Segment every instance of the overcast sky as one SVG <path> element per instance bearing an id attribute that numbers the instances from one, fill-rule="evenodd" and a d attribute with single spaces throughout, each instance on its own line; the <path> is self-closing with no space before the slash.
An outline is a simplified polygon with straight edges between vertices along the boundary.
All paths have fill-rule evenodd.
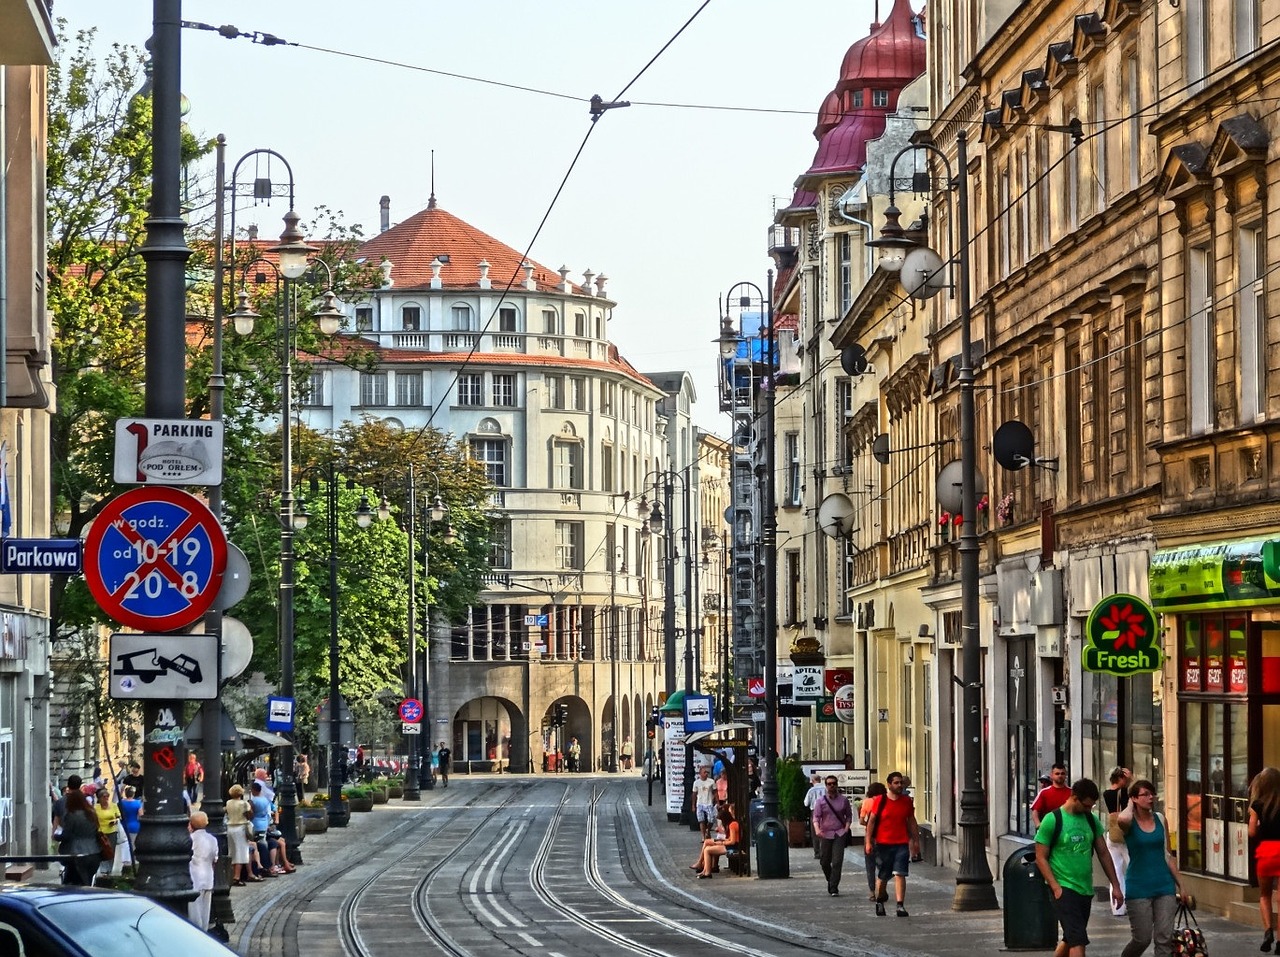
<path id="1" fill-rule="evenodd" d="M 434 148 L 438 205 L 522 252 L 528 246 L 590 124 L 587 101 L 595 93 L 611 101 L 697 10 L 700 0 L 475 0 L 467 4 L 414 0 L 316 0 L 302 5 L 240 0 L 185 0 L 183 19 L 266 33 L 325 51 L 227 40 L 212 32 L 183 30 L 183 93 L 191 100 L 190 126 L 202 136 L 227 135 L 229 163 L 254 148 L 274 148 L 293 165 L 299 212 L 306 217 L 319 203 L 341 211 L 370 235 L 378 230 L 378 197 L 390 194 L 393 224 L 424 207 L 430 193 L 430 153 Z M 608 335 L 641 371 L 690 370 L 696 378 L 698 424 L 723 436 L 728 425 L 715 406 L 717 299 L 739 279 L 764 284 L 768 227 L 775 197 L 789 198 L 794 180 L 813 159 L 815 111 L 835 84 L 845 49 L 869 32 L 874 0 L 713 0 L 625 95 L 628 100 L 791 111 L 766 113 L 634 105 L 609 112 L 598 122 L 530 254 L 543 265 L 606 273 L 616 308 Z M 150 32 L 152 4 L 144 0 L 56 0 L 53 11 L 74 29 L 96 25 L 101 41 L 143 45 Z M 259 220 L 265 235 L 278 235 L 284 205 L 240 214 L 238 225 Z M 579 97 L 583 102 L 422 72 L 422 67 Z M 418 68 L 372 62 L 371 57 Z"/>

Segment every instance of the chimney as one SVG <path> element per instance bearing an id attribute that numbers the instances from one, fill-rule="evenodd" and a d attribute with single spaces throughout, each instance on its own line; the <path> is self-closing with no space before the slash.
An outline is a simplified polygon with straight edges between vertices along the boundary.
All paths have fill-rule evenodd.
<path id="1" fill-rule="evenodd" d="M 479 275 L 479 288 L 487 289 L 491 288 L 491 282 L 489 278 L 489 271 L 492 265 L 483 259 L 478 263 Z"/>
<path id="2" fill-rule="evenodd" d="M 386 232 L 390 227 L 390 199 L 389 195 L 383 195 L 380 199 L 380 232 Z"/>
<path id="3" fill-rule="evenodd" d="M 594 295 L 592 280 L 595 274 L 589 269 L 584 271 L 583 277 L 584 276 L 582 285 L 584 294 L 589 296 Z"/>
<path id="4" fill-rule="evenodd" d="M 599 297 L 605 297 L 606 294 L 605 289 L 607 278 L 602 272 L 596 278 L 596 295 Z"/>
<path id="5" fill-rule="evenodd" d="M 568 279 L 568 275 L 570 271 L 566 266 L 562 265 L 558 270 L 561 280 L 557 287 L 558 291 L 563 292 L 570 292 L 570 285 Z"/>
<path id="6" fill-rule="evenodd" d="M 253 242 L 258 239 L 258 226 L 255 224 L 250 224 L 247 229 L 247 235 L 248 241 Z"/>
<path id="7" fill-rule="evenodd" d="M 520 268 L 524 271 L 524 285 L 526 289 L 536 289 L 536 283 L 533 277 L 535 269 L 534 265 L 526 261 L 523 261 Z"/>
<path id="8" fill-rule="evenodd" d="M 435 289 L 442 289 L 442 284 L 441 271 L 444 264 L 440 258 L 436 256 L 433 260 L 430 265 L 432 272 L 430 283 L 430 288 Z"/>

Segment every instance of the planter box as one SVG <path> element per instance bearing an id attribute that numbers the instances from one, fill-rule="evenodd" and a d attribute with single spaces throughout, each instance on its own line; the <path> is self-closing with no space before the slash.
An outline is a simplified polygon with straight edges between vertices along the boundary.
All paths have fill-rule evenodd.
<path id="1" fill-rule="evenodd" d="M 329 827 L 327 810 L 319 810 L 314 812 L 303 814 L 302 819 L 306 833 L 325 833 Z"/>
<path id="2" fill-rule="evenodd" d="M 404 795 L 404 788 L 400 785 L 390 785 L 387 789 L 388 797 L 394 799 L 401 799 Z"/>
<path id="3" fill-rule="evenodd" d="M 792 820 L 787 822 L 788 842 L 788 846 L 797 848 L 809 846 L 808 833 L 806 823 L 802 820 Z"/>
<path id="4" fill-rule="evenodd" d="M 371 812 L 373 809 L 374 799 L 370 797 L 350 797 L 347 802 L 351 812 Z"/>
<path id="5" fill-rule="evenodd" d="M 373 792 L 372 799 L 373 804 L 387 804 L 389 799 L 388 791 L 384 789 L 378 789 Z"/>

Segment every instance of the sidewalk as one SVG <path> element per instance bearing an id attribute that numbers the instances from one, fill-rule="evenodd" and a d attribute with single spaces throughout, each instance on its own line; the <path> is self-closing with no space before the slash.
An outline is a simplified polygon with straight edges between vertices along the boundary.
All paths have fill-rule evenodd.
<path id="1" fill-rule="evenodd" d="M 730 908 L 758 919 L 793 929 L 800 938 L 826 937 L 857 952 L 898 956 L 973 957 L 1004 951 L 1003 911 L 957 913 L 951 909 L 955 888 L 955 871 L 923 864 L 912 864 L 907 889 L 908 918 L 895 918 L 891 891 L 887 917 L 876 917 L 868 892 L 861 849 L 847 849 L 838 899 L 827 896 L 825 879 L 811 848 L 790 848 L 790 879 L 780 880 L 735 877 L 724 868 L 710 881 L 697 881 L 688 866 L 695 858 L 701 841 L 698 832 L 667 821 L 662 792 L 655 786 L 654 806 L 646 806 L 646 784 L 639 779 L 633 799 L 639 819 L 652 826 L 647 835 L 654 859 L 670 878 L 673 888 L 705 901 L 711 910 Z M 1248 926 L 1211 915 L 1196 913 L 1210 953 L 1217 955 L 1257 953 L 1261 937 L 1260 926 Z M 1095 902 L 1089 926 L 1089 954 L 1117 955 L 1130 939 L 1128 918 L 1112 916 L 1106 903 Z M 995 894 L 1003 907 L 1003 885 L 996 874 Z M 757 868 L 753 849 L 752 869 Z"/>

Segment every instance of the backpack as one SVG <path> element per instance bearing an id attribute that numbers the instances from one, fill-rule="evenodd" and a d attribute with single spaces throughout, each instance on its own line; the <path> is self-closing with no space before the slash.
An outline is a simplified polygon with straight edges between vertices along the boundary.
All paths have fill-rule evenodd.
<path id="1" fill-rule="evenodd" d="M 1175 918 L 1175 927 L 1172 938 L 1172 954 L 1176 957 L 1207 957 L 1208 951 L 1204 936 L 1193 914 L 1186 904 L 1179 903 Z"/>
<path id="2" fill-rule="evenodd" d="M 1063 812 L 1060 807 L 1050 813 L 1054 820 L 1053 826 L 1048 847 L 1051 852 L 1060 837 L 1063 826 Z M 1087 813 L 1095 840 L 1101 833 L 1101 826 L 1096 819 L 1095 815 Z"/>

